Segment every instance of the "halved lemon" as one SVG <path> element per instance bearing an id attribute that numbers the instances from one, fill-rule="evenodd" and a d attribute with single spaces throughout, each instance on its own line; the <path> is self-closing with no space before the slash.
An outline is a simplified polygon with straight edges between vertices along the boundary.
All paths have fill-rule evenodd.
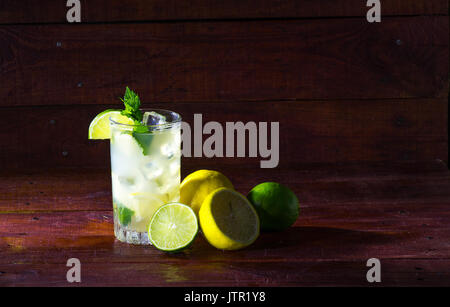
<path id="1" fill-rule="evenodd" d="M 259 218 L 256 211 L 246 197 L 236 191 L 225 188 L 219 188 L 209 194 L 204 200 L 199 212 L 199 220 L 202 231 L 205 237 L 210 244 L 219 249 L 226 250 L 234 250 L 243 248 L 253 243 L 259 235 L 260 227 Z"/>
<path id="2" fill-rule="evenodd" d="M 197 215 L 204 200 L 211 192 L 221 187 L 232 189 L 234 188 L 230 180 L 220 172 L 211 170 L 198 170 L 185 177 L 180 186 L 180 202 L 189 205 L 193 210 Z"/>

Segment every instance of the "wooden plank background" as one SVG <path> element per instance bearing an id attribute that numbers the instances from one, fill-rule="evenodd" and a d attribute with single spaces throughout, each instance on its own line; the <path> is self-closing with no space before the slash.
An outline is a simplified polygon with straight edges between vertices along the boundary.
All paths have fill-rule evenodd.
<path id="1" fill-rule="evenodd" d="M 127 24 L 88 25 L 2 26 L 0 30 L 2 49 L 2 81 L 0 93 L 4 105 L 50 105 L 114 103 L 124 93 L 124 85 L 129 85 L 136 89 L 146 102 L 251 101 L 314 99 L 436 98 L 448 96 L 448 18 L 441 16 L 388 18 L 378 25 L 370 24 L 364 19 L 351 19 L 271 21 Z"/>
<path id="2" fill-rule="evenodd" d="M 317 1 L 263 0 L 194 0 L 187 2 L 182 2 L 175 0 L 129 0 L 125 1 L 117 0 L 81 0 L 82 16 L 82 22 L 112 22 L 135 21 L 164 20 L 242 19 L 259 18 L 281 18 L 365 16 L 367 9 L 365 5 L 366 1 L 356 0 L 323 0 Z M 4 24 L 19 23 L 66 23 L 66 1 L 39 0 L 39 2 L 32 0 L 0 0 L 0 23 Z M 444 0 L 384 0 L 382 4 L 382 16 L 429 15 L 448 15 L 448 2 Z"/>
<path id="3" fill-rule="evenodd" d="M 180 112 L 193 129 L 193 114 L 202 113 L 203 122 L 218 121 L 224 125 L 228 121 L 280 121 L 280 166 L 287 166 L 300 163 L 317 163 L 390 160 L 395 161 L 406 161 L 443 159 L 447 154 L 447 99 L 404 99 L 402 100 L 348 100 L 337 103 L 332 100 L 291 102 L 284 101 L 243 103 L 239 102 L 219 103 L 171 103 L 169 107 Z M 3 113 L 6 118 L 13 118 L 18 120 L 0 122 L 0 138 L 5 146 L 0 149 L 0 168 L 14 167 L 18 168 L 63 166 L 68 167 L 109 167 L 109 141 L 88 141 L 87 136 L 87 128 L 92 118 L 103 109 L 117 107 L 117 105 L 52 106 L 3 108 Z M 214 158 L 213 160 L 204 158 L 183 158 L 184 164 L 212 165 L 218 162 L 222 164 L 249 163 L 259 168 L 259 158 Z M 151 106 L 167 108 L 167 104 L 160 103 Z"/>
<path id="4" fill-rule="evenodd" d="M 190 6 L 172 1 L 126 1 L 81 1 L 83 25 L 70 25 L 65 22 L 66 9 L 64 0 L 56 6 L 53 1 L 0 1 L 0 110 L 9 121 L 0 121 L 0 169 L 50 167 L 109 167 L 108 142 L 89 142 L 86 137 L 88 124 L 98 111 L 111 107 L 119 107 L 125 85 L 137 90 L 147 107 L 161 107 L 179 111 L 186 122 L 192 122 L 194 113 L 202 113 L 205 121 L 280 121 L 280 166 L 302 163 L 334 163 L 360 161 L 424 161 L 448 159 L 448 121 L 449 29 L 447 0 L 413 1 L 392 0 L 382 2 L 382 23 L 370 24 L 365 20 L 365 1 L 238 1 L 196 0 Z M 186 165 L 215 163 L 259 165 L 259 159 L 188 159 L 183 160 Z"/>

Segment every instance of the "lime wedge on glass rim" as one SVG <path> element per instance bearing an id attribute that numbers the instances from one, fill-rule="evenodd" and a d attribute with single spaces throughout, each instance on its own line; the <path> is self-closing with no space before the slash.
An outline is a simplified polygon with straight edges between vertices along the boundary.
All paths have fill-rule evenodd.
<path id="1" fill-rule="evenodd" d="M 198 222 L 196 214 L 189 206 L 179 203 L 170 203 L 160 207 L 153 215 L 148 227 L 148 232 L 149 238 L 154 247 L 160 250 L 168 252 L 177 252 L 182 250 L 189 246 L 194 240 L 198 231 Z"/>
<path id="2" fill-rule="evenodd" d="M 89 128 L 89 132 L 88 139 L 111 139 L 110 118 L 111 118 L 117 122 L 124 124 L 133 125 L 134 121 L 128 117 L 121 114 L 121 110 L 114 110 L 110 109 L 102 112 L 97 115 L 91 122 Z"/>

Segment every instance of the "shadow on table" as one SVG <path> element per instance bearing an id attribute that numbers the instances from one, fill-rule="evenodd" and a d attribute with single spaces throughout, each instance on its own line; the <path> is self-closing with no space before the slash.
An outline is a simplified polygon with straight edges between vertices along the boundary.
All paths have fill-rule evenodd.
<path id="1" fill-rule="evenodd" d="M 257 259 L 268 261 L 278 259 L 328 259 L 363 258 L 380 256 L 384 252 L 398 248 L 398 241 L 404 239 L 407 234 L 399 232 L 390 232 L 364 231 L 336 228 L 303 226 L 305 227 L 292 227 L 284 231 L 276 232 L 262 232 L 259 238 L 251 246 L 237 251 L 225 251 L 219 250 L 210 245 L 200 232 L 191 247 L 180 253 L 166 253 L 149 246 L 133 246 L 116 241 L 113 248 L 116 255 L 144 258 L 149 257 L 154 261 L 164 263 L 168 261 L 180 265 L 186 261 L 204 263 L 238 261 L 258 261 Z"/>
<path id="2" fill-rule="evenodd" d="M 386 245 L 395 245 L 397 241 L 402 239 L 407 234 L 399 232 L 389 232 L 363 231 L 347 229 L 326 227 L 292 227 L 284 231 L 278 232 L 262 232 L 257 241 L 247 249 L 252 251 L 264 250 L 266 254 L 277 254 L 276 250 L 280 250 L 280 254 L 309 258 L 314 257 L 319 257 L 327 255 L 335 255 L 336 257 L 350 253 L 356 254 L 359 251 L 376 251 Z"/>
<path id="3" fill-rule="evenodd" d="M 293 227 L 281 232 L 263 232 L 254 244 L 244 249 L 236 251 L 220 251 L 209 244 L 200 232 L 191 247 L 180 253 L 173 254 L 160 251 L 150 246 L 133 246 L 115 241 L 113 249 L 115 261 L 124 261 L 136 263 L 134 269 L 160 280 L 165 283 L 193 281 L 202 281 L 201 275 L 206 279 L 210 278 L 217 280 L 227 280 L 231 281 L 237 278 L 242 281 L 255 279 L 270 280 L 272 274 L 284 274 L 295 280 L 301 265 L 303 272 L 310 269 L 312 263 L 319 263 L 337 260 L 343 262 L 380 256 L 385 253 L 402 247 L 397 243 L 409 234 L 403 233 L 391 233 L 372 231 L 363 231 L 326 227 Z"/>
<path id="4" fill-rule="evenodd" d="M 385 249 L 388 245 L 395 248 L 398 240 L 404 239 L 405 233 L 392 233 L 369 231 L 363 231 L 325 227 L 292 227 L 284 231 L 278 232 L 262 232 L 260 236 L 255 243 L 244 249 L 236 251 L 225 251 L 217 250 L 208 243 L 201 233 L 200 233 L 190 248 L 181 253 L 175 254 L 166 254 L 161 252 L 161 256 L 167 259 L 181 259 L 217 261 L 228 261 L 232 259 L 239 261 L 247 261 L 250 259 L 269 259 L 266 257 L 289 259 L 295 258 L 300 259 L 329 258 L 343 258 L 360 255 L 365 257 L 370 254 L 376 253 Z"/>

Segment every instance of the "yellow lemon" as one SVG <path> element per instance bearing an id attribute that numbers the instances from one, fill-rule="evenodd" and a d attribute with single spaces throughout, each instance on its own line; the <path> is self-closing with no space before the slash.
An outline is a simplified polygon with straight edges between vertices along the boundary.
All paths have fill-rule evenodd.
<path id="1" fill-rule="evenodd" d="M 189 205 L 197 215 L 204 200 L 208 195 L 210 193 L 218 188 L 223 187 L 234 189 L 233 185 L 228 178 L 221 173 L 217 171 L 209 170 L 198 170 L 188 175 L 182 182 L 180 188 L 180 202 Z"/>
<path id="2" fill-rule="evenodd" d="M 259 235 L 260 227 L 259 219 L 256 211 L 246 197 L 239 193 L 233 190 L 225 188 L 219 188 L 208 195 L 205 199 L 199 211 L 199 220 L 202 231 L 205 237 L 210 244 L 219 249 L 226 250 L 234 250 L 243 248 L 253 243 Z"/>

